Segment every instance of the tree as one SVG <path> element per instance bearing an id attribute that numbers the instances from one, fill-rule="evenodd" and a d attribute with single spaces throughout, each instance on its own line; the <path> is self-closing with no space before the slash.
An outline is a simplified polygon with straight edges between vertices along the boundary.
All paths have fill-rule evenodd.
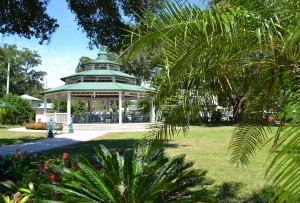
<path id="1" fill-rule="evenodd" d="M 77 67 L 76 66 L 75 72 L 78 73 L 84 71 L 83 68 L 83 64 L 85 64 L 91 61 L 92 61 L 92 59 L 86 56 L 82 56 L 79 60 Z"/>
<path id="2" fill-rule="evenodd" d="M 43 78 L 47 73 L 43 71 L 37 71 L 33 69 L 42 63 L 40 57 L 36 51 L 32 51 L 26 48 L 21 49 L 23 50 L 18 50 L 15 45 L 5 45 L 0 48 L 0 72 L 1 70 L 0 79 L 1 83 L 0 92 L 0 97 L 4 96 L 6 91 L 7 71 L 7 64 L 10 63 L 10 81 L 9 92 L 15 94 L 20 95 L 25 94 L 33 94 L 32 96 L 41 97 L 36 93 L 41 91 L 43 86 L 42 82 Z"/>
<path id="3" fill-rule="evenodd" d="M 98 48 L 102 45 L 108 46 L 111 51 L 119 51 L 121 48 L 123 37 L 126 34 L 127 30 L 131 30 L 131 24 L 134 22 L 138 22 L 140 18 L 144 18 L 142 10 L 148 9 L 153 12 L 162 6 L 162 0 L 152 0 L 148 1 L 142 0 L 127 1 L 123 0 L 119 0 L 115 1 L 111 0 L 95 0 L 91 1 L 77 0 L 67 0 L 70 10 L 76 15 L 76 19 L 78 22 L 78 26 L 82 27 L 90 41 L 89 44 L 91 48 L 95 46 Z M 129 20 L 123 20 L 127 18 Z"/>
<path id="4" fill-rule="evenodd" d="M 271 137 L 273 144 L 271 151 L 275 156 L 268 170 L 270 179 L 277 189 L 276 193 L 279 197 L 279 202 L 287 201 L 296 202 L 299 198 L 300 167 L 298 161 L 300 141 L 299 136 L 300 111 L 299 100 L 299 45 L 300 17 L 296 14 L 300 7 L 300 1 L 262 1 L 234 0 L 230 1 L 222 1 L 205 10 L 186 4 L 167 3 L 165 8 L 156 15 L 147 12 L 148 17 L 138 25 L 135 31 L 130 34 L 134 42 L 129 49 L 132 56 L 142 48 L 149 47 L 154 43 L 160 43 L 165 53 L 164 81 L 156 86 L 157 100 L 161 107 L 168 110 L 163 116 L 165 126 L 173 127 L 177 125 L 187 124 L 190 114 L 197 110 L 201 98 L 207 98 L 203 94 L 208 93 L 212 94 L 215 90 L 215 83 L 219 90 L 233 88 L 232 81 L 238 89 L 248 83 L 246 94 L 247 101 L 244 105 L 244 113 L 242 121 L 234 133 L 231 144 L 232 152 L 232 162 L 237 163 L 248 164 L 250 156 L 254 154 L 256 149 L 262 147 L 268 139 L 266 130 L 262 125 L 262 119 L 265 110 L 269 108 L 277 95 L 284 96 L 280 108 L 278 117 L 284 121 L 289 116 L 293 115 L 294 119 L 290 124 L 278 129 L 276 135 Z M 163 137 L 161 132 L 155 137 Z"/>
<path id="5" fill-rule="evenodd" d="M 89 44 L 90 48 L 97 47 L 104 45 L 108 46 L 111 51 L 119 51 L 121 47 L 126 30 L 131 30 L 133 24 L 144 18 L 143 12 L 141 11 L 148 9 L 154 12 L 163 5 L 162 0 L 129 0 L 131 1 L 119 0 L 115 1 L 111 0 L 95 0 L 91 1 L 77 0 L 67 0 L 70 9 L 76 16 L 78 26 L 82 28 L 90 40 Z M 39 39 L 41 44 L 45 41 L 49 43 L 53 34 L 59 26 L 56 19 L 49 16 L 46 11 L 49 0 L 4 0 L 0 2 L 0 32 L 4 35 L 18 35 L 29 39 L 32 37 Z"/>
<path id="6" fill-rule="evenodd" d="M 29 121 L 33 118 L 34 112 L 34 110 L 28 101 L 16 95 L 11 94 L 7 94 L 2 98 L 0 100 L 0 109 L 5 109 L 4 113 L 2 113 L 1 120 L 0 119 L 1 124 L 9 124 L 11 125 L 22 124 L 27 121 Z"/>
<path id="7" fill-rule="evenodd" d="M 122 64 L 122 71 L 128 73 L 128 74 L 132 74 L 138 77 L 142 78 L 142 80 L 150 80 L 151 76 L 151 72 L 154 68 L 161 67 L 163 63 L 162 56 L 163 56 L 162 51 L 159 47 L 157 47 L 150 50 L 144 49 L 140 51 L 137 55 L 131 57 L 127 57 L 124 55 L 119 56 L 118 59 L 119 63 Z"/>
<path id="8" fill-rule="evenodd" d="M 33 37 L 40 39 L 40 43 L 46 41 L 50 42 L 50 39 L 52 35 L 58 27 L 57 20 L 49 16 L 46 12 L 46 8 L 49 0 L 4 0 L 0 2 L 0 32 L 4 35 L 18 35 L 29 39 Z"/>

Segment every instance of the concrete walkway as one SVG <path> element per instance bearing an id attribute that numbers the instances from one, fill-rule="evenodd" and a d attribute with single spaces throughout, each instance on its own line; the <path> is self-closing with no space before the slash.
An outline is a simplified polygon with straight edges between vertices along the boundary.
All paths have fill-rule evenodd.
<path id="1" fill-rule="evenodd" d="M 110 132 L 120 132 L 137 131 L 135 130 L 124 130 L 120 131 L 118 129 L 114 130 L 103 130 L 99 131 L 91 130 L 75 131 L 74 133 L 68 134 L 70 133 L 54 135 L 54 138 L 45 138 L 29 142 L 26 142 L 18 144 L 4 146 L 0 147 L 0 155 L 4 155 L 3 156 L 11 154 L 15 154 L 17 148 L 18 149 L 23 153 L 26 152 L 30 153 L 39 152 L 47 150 L 61 147 L 75 144 L 95 139 L 109 133 Z M 31 132 L 23 128 L 16 128 L 14 129 L 8 129 L 14 131 L 18 131 Z M 36 132 L 38 131 L 33 131 Z"/>

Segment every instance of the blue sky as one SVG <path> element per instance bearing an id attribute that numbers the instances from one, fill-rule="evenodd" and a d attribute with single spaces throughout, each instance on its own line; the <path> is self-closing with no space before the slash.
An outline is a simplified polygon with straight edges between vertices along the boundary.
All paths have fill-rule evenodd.
<path id="1" fill-rule="evenodd" d="M 5 43 L 10 44 L 16 44 L 19 49 L 25 47 L 37 51 L 40 55 L 42 60 L 42 64 L 34 69 L 39 70 L 46 71 L 47 75 L 45 78 L 45 88 L 47 80 L 47 88 L 51 88 L 63 85 L 64 83 L 59 79 L 74 73 L 80 57 L 87 56 L 93 59 L 97 57 L 98 49 L 90 50 L 88 48 L 88 39 L 79 27 L 79 30 L 77 24 L 75 21 L 75 16 L 68 8 L 65 0 L 51 0 L 48 6 L 47 11 L 48 14 L 58 20 L 59 27 L 53 35 L 49 45 L 40 45 L 37 39 L 32 38 L 30 40 L 16 36 L 2 36 L 0 39 L 0 45 Z M 190 0 L 188 1 L 197 4 L 203 0 Z"/>
<path id="2" fill-rule="evenodd" d="M 19 49 L 25 47 L 31 50 L 36 50 L 40 54 L 42 61 L 42 65 L 38 66 L 35 70 L 42 70 L 47 72 L 46 80 L 47 78 L 47 87 L 56 87 L 64 84 L 60 79 L 60 78 L 74 73 L 80 57 L 85 56 L 92 58 L 96 58 L 98 50 L 97 49 L 91 50 L 88 49 L 88 40 L 84 34 L 81 29 L 77 29 L 78 27 L 75 21 L 75 15 L 67 8 L 67 4 L 65 0 L 51 0 L 48 6 L 47 13 L 58 20 L 59 27 L 52 37 L 51 41 L 49 45 L 40 45 L 38 40 L 33 38 L 29 40 L 24 38 L 20 38 L 17 36 L 1 36 L 0 41 L 1 45 L 5 43 L 10 44 L 16 44 Z"/>

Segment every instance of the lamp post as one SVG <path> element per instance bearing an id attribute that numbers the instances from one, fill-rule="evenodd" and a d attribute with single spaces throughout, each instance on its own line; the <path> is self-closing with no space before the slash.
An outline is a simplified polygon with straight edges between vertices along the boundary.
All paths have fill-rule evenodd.
<path id="1" fill-rule="evenodd" d="M 6 94 L 10 93 L 9 92 L 9 86 L 10 72 L 10 63 L 8 63 L 7 74 L 7 87 Z"/>

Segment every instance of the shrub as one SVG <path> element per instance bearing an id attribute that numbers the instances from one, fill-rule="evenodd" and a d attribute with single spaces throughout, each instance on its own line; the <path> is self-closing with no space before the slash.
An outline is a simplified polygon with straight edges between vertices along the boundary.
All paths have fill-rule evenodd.
<path id="1" fill-rule="evenodd" d="M 222 117 L 222 113 L 219 111 L 213 111 L 211 117 L 211 123 L 217 123 L 221 122 Z"/>
<path id="2" fill-rule="evenodd" d="M 34 128 L 36 130 L 46 130 L 46 124 L 44 123 L 35 123 Z"/>
<path id="3" fill-rule="evenodd" d="M 26 123 L 25 126 L 26 129 L 34 129 L 34 127 L 35 123 Z"/>
<path id="4" fill-rule="evenodd" d="M 46 124 L 41 122 L 37 122 L 39 123 L 26 123 L 25 126 L 26 129 L 41 130 L 46 130 Z"/>
<path id="5" fill-rule="evenodd" d="M 18 124 L 22 124 L 26 121 L 32 119 L 34 114 L 34 110 L 28 101 L 16 95 L 11 94 L 7 94 L 7 95 L 0 99 L 0 106 L 5 109 L 5 112 L 1 111 L 1 117 L 0 122 L 3 124 L 9 124 L 13 125 Z"/>

